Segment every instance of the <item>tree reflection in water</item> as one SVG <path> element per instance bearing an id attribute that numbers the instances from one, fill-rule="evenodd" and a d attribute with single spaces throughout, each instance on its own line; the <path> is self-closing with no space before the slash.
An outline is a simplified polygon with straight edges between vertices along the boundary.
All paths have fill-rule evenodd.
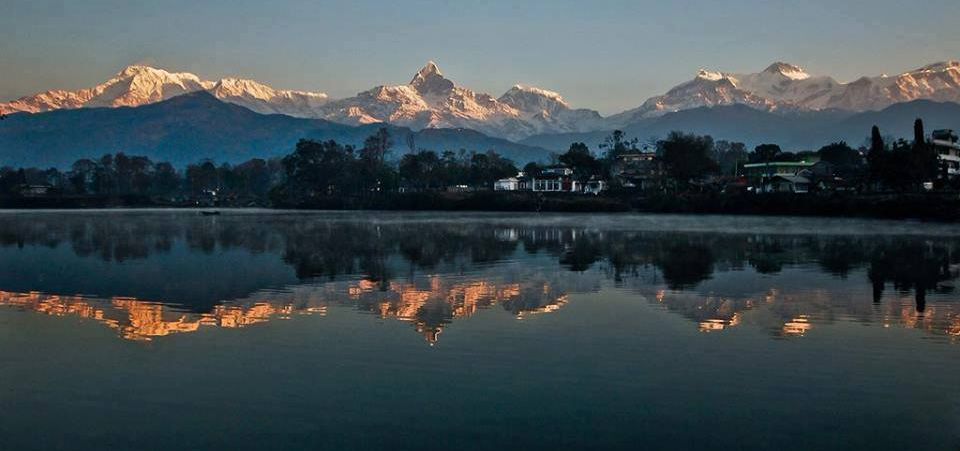
<path id="1" fill-rule="evenodd" d="M 514 315 L 553 311 L 565 305 L 568 294 L 602 289 L 601 279 L 609 280 L 613 287 L 647 295 L 672 311 L 692 319 L 706 332 L 739 324 L 745 312 L 763 305 L 776 315 L 782 335 L 804 334 L 815 322 L 842 312 L 880 321 L 898 315 L 911 322 L 898 309 L 897 297 L 913 294 L 916 314 L 928 316 L 927 295 L 951 294 L 958 271 L 958 240 L 916 236 L 826 235 L 637 231 L 580 226 L 576 220 L 514 227 L 481 219 L 453 221 L 343 215 L 253 214 L 201 217 L 191 213 L 128 213 L 12 214 L 0 219 L 0 254 L 5 265 L 22 265 L 32 259 L 37 266 L 0 278 L 7 303 L 59 314 L 66 312 L 107 319 L 131 338 L 194 330 L 204 324 L 243 326 L 266 320 L 270 316 L 323 311 L 330 305 L 348 305 L 360 310 L 411 322 L 431 342 L 450 321 L 498 304 Z M 98 276 L 91 272 L 45 296 L 60 267 L 80 268 L 91 259 L 109 264 L 117 274 L 100 286 L 92 299 L 72 296 L 90 291 L 85 281 Z M 840 302 L 816 286 L 832 278 L 855 286 L 868 285 L 875 306 L 890 298 L 889 312 L 871 313 L 857 302 Z M 175 265 L 197 265 L 171 282 L 197 293 L 197 297 L 155 299 L 139 306 L 150 277 L 165 278 Z M 280 269 L 260 269 L 256 282 L 238 283 L 237 261 L 253 255 L 281 262 Z M 769 286 L 751 292 L 725 282 L 729 274 L 749 272 Z M 952 334 L 956 317 L 949 303 L 939 309 L 934 327 Z M 780 290 L 788 272 L 796 279 L 795 268 L 806 271 L 788 292 Z M 151 271 L 134 273 L 130 262 L 141 262 Z M 40 253 L 34 249 L 65 250 L 70 252 Z M 304 302 L 304 289 L 317 294 Z M 128 312 L 119 317 L 109 309 Z M 699 290 L 708 281 L 712 289 Z M 896 294 L 884 297 L 888 287 Z"/>

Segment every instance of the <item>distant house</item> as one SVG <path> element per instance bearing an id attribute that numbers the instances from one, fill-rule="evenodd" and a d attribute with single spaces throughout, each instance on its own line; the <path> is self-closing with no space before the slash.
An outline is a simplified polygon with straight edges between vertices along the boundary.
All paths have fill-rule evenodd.
<path id="1" fill-rule="evenodd" d="M 608 187 L 606 181 L 597 179 L 592 179 L 583 184 L 583 193 L 588 194 L 598 195 Z"/>
<path id="2" fill-rule="evenodd" d="M 40 197 L 45 196 L 49 194 L 53 188 L 50 184 L 25 184 L 18 187 L 18 191 L 21 196 L 28 197 Z"/>
<path id="3" fill-rule="evenodd" d="M 938 159 L 948 178 L 954 178 L 960 176 L 960 144 L 958 144 L 958 135 L 952 130 L 946 128 L 941 130 L 935 130 L 932 134 L 931 142 L 938 155 Z"/>
<path id="4" fill-rule="evenodd" d="M 510 177 L 497 180 L 494 184 L 494 191 L 519 191 L 520 182 L 519 178 L 515 177 Z"/>
<path id="5" fill-rule="evenodd" d="M 573 170 L 564 166 L 554 166 L 542 169 L 540 175 L 533 177 L 532 182 L 532 191 L 537 192 L 578 192 L 582 191 L 581 183 L 573 179 Z"/>
<path id="6" fill-rule="evenodd" d="M 752 163 L 743 165 L 743 172 L 751 187 L 758 193 L 780 192 L 809 193 L 813 187 L 821 186 L 820 180 L 830 180 L 834 178 L 835 166 L 825 161 L 813 161 L 785 162 L 775 161 L 763 163 Z M 830 185 L 822 184 L 823 188 Z"/>
<path id="7" fill-rule="evenodd" d="M 579 181 L 574 178 L 574 172 L 571 168 L 564 166 L 553 166 L 542 169 L 539 175 L 531 177 L 522 172 L 513 177 L 509 177 L 497 180 L 494 184 L 494 191 L 519 191 L 575 193 L 598 194 L 607 188 L 607 182 L 594 177 L 585 182 Z"/>
<path id="8" fill-rule="evenodd" d="M 834 177 L 837 171 L 835 165 L 829 162 L 820 160 L 814 163 L 807 169 L 799 173 L 799 175 L 804 175 L 805 173 L 815 178 L 830 178 Z"/>
<path id="9" fill-rule="evenodd" d="M 665 173 L 665 167 L 661 159 L 653 152 L 633 152 L 619 155 L 613 167 L 613 174 L 617 181 L 622 187 L 644 191 L 659 187 Z"/>
<path id="10" fill-rule="evenodd" d="M 515 176 L 497 180 L 494 184 L 494 191 L 528 191 L 532 189 L 532 178 L 526 175 L 525 172 L 521 171 Z"/>
<path id="11" fill-rule="evenodd" d="M 765 177 L 767 178 L 779 175 L 796 175 L 805 170 L 810 170 L 819 162 L 812 162 L 802 161 L 800 162 L 776 162 L 752 163 L 743 165 L 743 172 L 749 179 L 758 180 Z"/>
<path id="12" fill-rule="evenodd" d="M 812 185 L 811 180 L 805 176 L 797 175 L 776 175 L 766 180 L 762 187 L 762 192 L 775 193 L 789 193 L 804 194 L 809 193 Z"/>

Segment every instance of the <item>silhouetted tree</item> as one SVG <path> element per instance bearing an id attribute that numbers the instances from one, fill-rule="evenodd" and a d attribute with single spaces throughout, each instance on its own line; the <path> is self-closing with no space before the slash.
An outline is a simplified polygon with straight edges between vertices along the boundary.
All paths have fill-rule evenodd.
<path id="1" fill-rule="evenodd" d="M 385 127 L 381 127 L 378 131 L 364 140 L 364 145 L 361 149 L 359 159 L 360 167 L 359 182 L 365 195 L 374 192 L 378 192 L 391 188 L 394 180 L 393 172 L 386 164 L 386 158 L 393 144 L 392 140 L 388 131 Z"/>
<path id="2" fill-rule="evenodd" d="M 658 147 L 669 174 L 680 186 L 686 186 L 693 179 L 697 179 L 716 172 L 718 168 L 717 164 L 712 158 L 714 151 L 713 139 L 709 136 L 701 136 L 674 131 L 670 133 L 666 139 L 658 142 Z"/>
<path id="3" fill-rule="evenodd" d="M 559 162 L 571 168 L 574 172 L 574 176 L 579 180 L 583 181 L 587 180 L 592 176 L 599 175 L 601 170 L 601 164 L 593 155 L 585 143 L 577 142 L 570 145 L 568 151 L 559 157 Z"/>
<path id="4" fill-rule="evenodd" d="M 726 176 L 734 176 L 738 174 L 738 170 L 741 165 L 749 160 L 749 154 L 744 143 L 738 142 L 732 142 L 724 140 L 720 140 L 715 143 L 714 158 L 718 165 L 720 174 Z"/>
<path id="5" fill-rule="evenodd" d="M 861 175 L 863 165 L 861 156 L 859 152 L 849 146 L 846 142 L 840 141 L 820 148 L 817 152 L 821 161 L 829 162 L 836 168 L 836 172 L 842 176 L 849 178 Z"/>
<path id="6" fill-rule="evenodd" d="M 883 166 L 885 163 L 885 156 L 886 146 L 879 130 L 878 126 L 874 125 L 871 130 L 870 147 L 867 154 L 867 161 L 869 169 L 869 173 L 871 180 L 875 182 L 880 180 L 883 172 Z"/>
<path id="7" fill-rule="evenodd" d="M 627 136 L 622 130 L 614 130 L 611 134 L 605 138 L 603 143 L 599 147 L 606 150 L 604 159 L 608 161 L 614 161 L 622 155 L 626 153 L 637 151 L 637 145 L 639 141 L 637 138 L 627 138 Z"/>
<path id="8" fill-rule="evenodd" d="M 775 144 L 760 144 L 754 148 L 754 160 L 757 162 L 768 163 L 773 161 L 777 161 L 778 156 L 780 156 L 782 152 L 780 146 Z"/>

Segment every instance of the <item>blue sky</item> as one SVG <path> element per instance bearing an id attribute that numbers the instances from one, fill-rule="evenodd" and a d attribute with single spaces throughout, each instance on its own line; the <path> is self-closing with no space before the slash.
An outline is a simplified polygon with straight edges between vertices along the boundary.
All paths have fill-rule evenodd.
<path id="1" fill-rule="evenodd" d="M 404 83 L 428 60 L 435 60 L 447 76 L 462 85 L 498 96 L 515 83 L 524 83 L 558 91 L 575 105 L 612 113 L 637 106 L 644 100 L 692 77 L 700 67 L 736 72 L 759 71 L 777 59 L 798 64 L 815 74 L 828 74 L 846 82 L 860 75 L 896 73 L 941 60 L 960 59 L 960 1 L 952 0 L 753 1 L 488 0 L 481 2 L 425 0 L 392 1 L 216 0 L 205 1 L 53 0 L 4 0 L 0 10 L 0 101 L 52 88 L 77 89 L 101 82 L 131 63 L 146 63 L 170 70 L 193 72 L 208 80 L 230 75 L 252 78 L 280 88 L 323 91 L 334 97 L 345 97 L 378 84 Z"/>

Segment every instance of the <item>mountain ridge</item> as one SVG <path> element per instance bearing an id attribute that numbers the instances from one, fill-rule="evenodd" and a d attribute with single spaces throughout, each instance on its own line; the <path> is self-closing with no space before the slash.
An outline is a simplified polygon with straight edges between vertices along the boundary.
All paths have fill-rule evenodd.
<path id="1" fill-rule="evenodd" d="M 359 147 L 366 138 L 382 127 L 387 127 L 394 143 L 392 150 L 397 157 L 410 151 L 409 146 L 412 142 L 416 149 L 427 148 L 438 151 L 464 149 L 481 152 L 492 149 L 520 163 L 547 158 L 549 152 L 534 146 L 523 145 L 477 132 L 458 130 L 428 130 L 416 131 L 388 124 L 346 125 L 321 119 L 299 118 L 278 114 L 261 114 L 238 105 L 222 101 L 205 91 L 198 91 L 155 103 L 134 107 L 66 109 L 34 114 L 20 113 L 9 115 L 0 124 L 0 166 L 67 167 L 79 158 L 95 158 L 107 153 L 121 152 L 146 156 L 181 166 L 207 159 L 220 163 L 238 163 L 251 158 L 279 157 L 290 153 L 299 139 L 332 140 Z"/>
<path id="2" fill-rule="evenodd" d="M 0 105 L 0 113 L 28 112 L 35 113 L 60 109 L 137 106 L 163 101 L 179 95 L 204 91 L 225 102 L 236 104 L 262 114 L 285 114 L 293 117 L 324 119 L 347 125 L 387 123 L 417 130 L 432 128 L 468 128 L 496 137 L 519 141 L 535 136 L 563 133 L 577 133 L 624 128 L 671 113 L 705 107 L 744 105 L 759 110 L 787 115 L 799 112 L 842 110 L 854 112 L 877 111 L 894 104 L 923 99 L 938 101 L 960 102 L 960 61 L 948 61 L 930 64 L 893 76 L 861 77 L 849 83 L 841 83 L 829 76 L 811 75 L 799 66 L 778 60 L 756 73 L 732 73 L 700 69 L 692 80 L 678 84 L 663 94 L 649 98 L 638 107 L 606 117 L 593 110 L 573 107 L 557 92 L 521 84 L 514 85 L 499 97 L 462 87 L 446 77 L 435 62 L 429 60 L 406 84 L 377 86 L 347 98 L 331 99 L 326 93 L 276 89 L 254 80 L 231 77 L 209 82 L 187 72 L 173 72 L 142 65 L 129 66 L 105 82 L 90 88 L 75 91 L 51 90 Z"/>
<path id="3" fill-rule="evenodd" d="M 922 99 L 909 102 L 896 103 L 882 110 L 855 113 L 842 110 L 799 111 L 779 114 L 738 104 L 694 108 L 639 120 L 622 129 L 629 136 L 643 140 L 663 138 L 672 131 L 709 135 L 718 140 L 741 141 L 751 147 L 764 143 L 774 143 L 789 151 L 814 150 L 832 142 L 845 141 L 856 148 L 865 142 L 873 125 L 879 126 L 882 133 L 888 137 L 911 139 L 913 135 L 913 123 L 916 118 L 923 118 L 926 129 L 955 128 L 960 124 L 960 104 L 953 102 L 939 102 Z M 556 152 L 563 151 L 573 142 L 584 142 L 594 149 L 611 133 L 610 129 L 586 133 L 538 135 L 519 141 L 524 144 L 541 147 Z"/>

